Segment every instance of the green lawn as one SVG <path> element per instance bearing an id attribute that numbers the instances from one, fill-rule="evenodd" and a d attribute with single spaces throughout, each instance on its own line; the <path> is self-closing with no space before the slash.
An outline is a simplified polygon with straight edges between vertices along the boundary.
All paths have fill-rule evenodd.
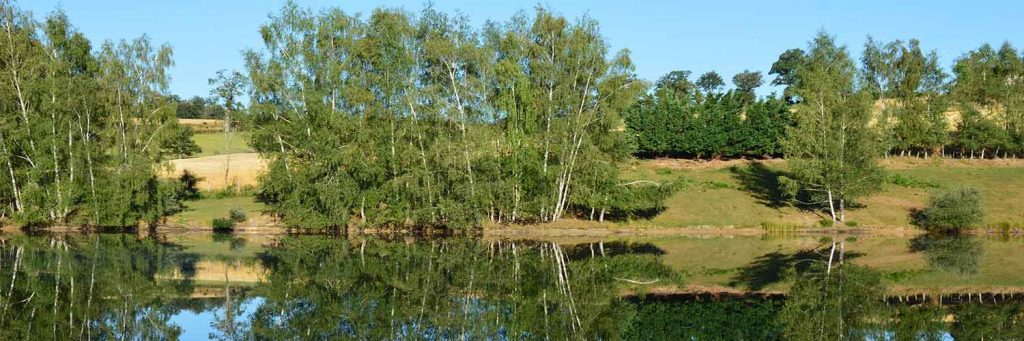
<path id="1" fill-rule="evenodd" d="M 198 133 L 193 135 L 193 139 L 202 150 L 199 154 L 194 156 L 197 157 L 227 154 L 254 152 L 248 144 L 251 134 L 247 132 L 234 132 L 225 137 L 225 133 Z"/>
<path id="2" fill-rule="evenodd" d="M 188 226 L 200 226 L 207 227 L 211 226 L 211 221 L 216 218 L 228 217 L 230 210 L 234 208 L 242 209 L 250 219 L 257 218 L 265 207 L 262 203 L 256 202 L 254 198 L 249 196 L 235 196 L 237 197 L 215 198 L 206 198 L 194 201 L 189 201 L 185 202 L 187 208 L 182 212 L 168 218 L 170 222 L 181 225 Z"/>
<path id="3" fill-rule="evenodd" d="M 774 180 L 779 173 L 784 171 L 784 163 L 777 162 L 712 169 L 669 169 L 656 162 L 643 160 L 635 163 L 623 174 L 626 179 L 645 179 L 659 181 L 675 180 L 683 184 L 683 188 L 666 202 L 666 210 L 652 219 L 632 223 L 640 226 L 669 227 L 711 226 L 722 227 L 760 227 L 763 223 L 814 228 L 825 217 L 824 212 L 813 212 L 799 209 L 777 198 L 779 189 Z M 926 164 L 909 167 L 892 167 L 887 171 L 891 176 L 898 175 L 912 182 L 899 185 L 889 181 L 882 185 L 882 191 L 860 200 L 861 207 L 849 209 L 847 220 L 866 227 L 909 227 L 909 209 L 924 207 L 934 186 L 968 185 L 978 187 L 982 192 L 987 224 L 1024 227 L 1024 200 L 1018 200 L 1024 197 L 1024 167 L 1000 166 L 955 166 Z"/>

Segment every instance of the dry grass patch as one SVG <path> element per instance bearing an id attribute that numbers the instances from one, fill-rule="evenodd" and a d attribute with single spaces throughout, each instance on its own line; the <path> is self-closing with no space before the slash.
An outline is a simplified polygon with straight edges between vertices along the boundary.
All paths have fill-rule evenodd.
<path id="1" fill-rule="evenodd" d="M 266 160 L 260 158 L 258 153 L 239 153 L 184 159 L 170 160 L 173 170 L 165 173 L 166 177 L 178 177 L 185 169 L 197 175 L 201 180 L 198 185 L 199 189 L 205 191 L 215 191 L 233 187 L 236 188 L 248 186 L 254 186 L 258 184 L 258 177 L 265 169 L 267 165 Z"/>

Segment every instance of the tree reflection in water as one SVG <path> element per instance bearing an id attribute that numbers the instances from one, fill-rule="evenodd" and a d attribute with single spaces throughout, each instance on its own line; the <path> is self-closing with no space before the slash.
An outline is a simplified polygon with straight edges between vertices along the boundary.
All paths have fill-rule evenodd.
<path id="1" fill-rule="evenodd" d="M 1000 303 L 959 302 L 953 305 L 885 305 L 885 282 L 872 270 L 836 259 L 830 271 L 825 253 L 801 254 L 808 267 L 793 274 L 789 297 L 642 294 L 650 289 L 680 286 L 682 275 L 660 262 L 664 251 L 651 244 L 611 243 L 564 245 L 530 241 L 487 242 L 464 239 L 421 241 L 348 240 L 319 236 L 286 237 L 264 251 L 256 261 L 264 268 L 263 282 L 242 286 L 231 282 L 225 272 L 225 281 L 198 287 L 190 278 L 200 257 L 170 243 L 127 235 L 12 236 L 0 245 L 0 339 L 176 339 L 189 330 L 189 337 L 229 340 L 274 339 L 688 339 L 696 340 L 853 339 L 927 340 L 954 337 L 961 339 L 1024 339 L 1024 313 L 1019 296 Z M 961 252 L 980 256 L 975 241 L 961 239 L 933 241 L 915 240 L 921 252 Z M 942 256 L 927 256 L 934 265 L 956 270 L 976 267 L 977 262 Z M 243 242 L 234 237 L 217 241 L 236 246 Z M 174 318 L 189 313 L 193 319 Z"/>
<path id="2" fill-rule="evenodd" d="M 984 250 L 981 241 L 976 237 L 965 235 L 947 235 L 930 233 L 921 235 L 910 240 L 910 250 L 923 253 L 928 266 L 934 270 L 950 272 L 965 275 L 977 274 L 980 261 L 984 254 Z"/>

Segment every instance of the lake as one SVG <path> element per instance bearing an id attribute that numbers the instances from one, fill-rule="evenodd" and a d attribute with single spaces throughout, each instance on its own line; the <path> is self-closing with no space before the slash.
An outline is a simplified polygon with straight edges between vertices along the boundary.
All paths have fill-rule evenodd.
<path id="1" fill-rule="evenodd" d="M 6 234 L 0 247 L 0 339 L 184 339 L 270 339 L 426 339 L 430 340 L 521 339 L 735 340 L 814 339 L 796 328 L 804 324 L 818 337 L 836 329 L 847 339 L 1024 339 L 1024 241 L 1015 237 L 843 236 L 802 235 L 617 237 L 606 239 L 569 237 L 528 240 L 302 235 L 224 235 L 169 233 L 146 237 L 130 234 Z M 878 283 L 882 294 L 873 296 L 857 291 L 867 283 Z M 862 269 L 870 269 L 865 280 L 854 276 Z M 841 254 L 832 248 L 833 240 L 841 241 Z"/>

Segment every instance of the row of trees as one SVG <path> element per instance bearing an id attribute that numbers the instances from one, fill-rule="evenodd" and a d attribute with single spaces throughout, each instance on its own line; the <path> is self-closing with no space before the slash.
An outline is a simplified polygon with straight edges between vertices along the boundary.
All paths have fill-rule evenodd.
<path id="1" fill-rule="evenodd" d="M 176 95 L 170 95 L 169 101 L 176 103 L 176 115 L 178 118 L 191 119 L 223 119 L 225 116 L 225 107 L 219 103 L 214 99 L 198 96 L 194 96 L 188 99 L 183 99 Z"/>
<path id="2" fill-rule="evenodd" d="M 165 95 L 168 79 L 166 71 L 172 64 L 170 47 L 154 47 L 145 36 L 129 41 L 107 42 L 95 51 L 87 38 L 72 27 L 64 13 L 54 12 L 43 23 L 3 0 L 0 5 L 0 110 L 0 164 L 3 176 L 0 186 L 0 218 L 8 218 L 21 225 L 71 224 L 93 226 L 133 226 L 142 221 L 155 222 L 162 216 L 179 208 L 174 183 L 157 180 L 158 163 L 169 153 L 167 139 L 180 133 L 173 108 Z"/>
<path id="3" fill-rule="evenodd" d="M 1024 55 L 1007 43 L 996 49 L 987 44 L 967 53 L 955 61 L 952 77 L 940 67 L 937 53 L 923 51 L 918 40 L 878 42 L 869 37 L 864 46 L 859 68 L 853 63 L 851 80 L 856 92 L 862 92 L 873 105 L 870 111 L 871 125 L 881 146 L 880 153 L 925 156 L 950 154 L 960 157 L 1014 157 L 1024 151 L 1024 77 Z M 788 110 L 775 95 L 755 100 L 752 90 L 762 84 L 760 73 L 745 71 L 732 78 L 736 89 L 722 94 L 716 91 L 725 84 L 717 73 L 711 72 L 701 75 L 695 83 L 688 80 L 689 71 L 674 71 L 663 77 L 650 93 L 629 110 L 626 122 L 638 156 L 678 156 L 706 158 L 756 156 L 781 156 L 780 142 L 783 138 L 784 127 L 793 123 Z M 792 49 L 782 53 L 769 72 L 776 76 L 770 84 L 786 87 L 782 97 L 789 105 L 804 101 L 794 86 L 799 80 L 798 67 L 808 61 L 810 51 Z"/>
<path id="4" fill-rule="evenodd" d="M 428 7 L 418 14 L 380 8 L 364 19 L 333 9 L 314 13 L 289 4 L 260 29 L 265 47 L 245 53 L 252 90 L 249 110 L 255 149 L 271 160 L 257 196 L 289 226 L 332 228 L 355 224 L 400 227 L 425 226 L 477 226 L 484 222 L 555 221 L 568 214 L 591 216 L 645 214 L 657 210 L 672 186 L 647 182 L 623 182 L 618 179 L 619 165 L 631 151 L 621 128 L 621 113 L 634 102 L 644 83 L 636 78 L 628 51 L 610 54 L 594 20 L 584 17 L 573 22 L 539 7 L 533 15 L 521 13 L 506 22 L 489 22 L 480 29 L 471 28 L 467 18 L 443 13 Z"/>
<path id="5" fill-rule="evenodd" d="M 791 120 L 788 102 L 773 96 L 757 99 L 753 91 L 763 83 L 761 72 L 746 71 L 737 75 L 732 79 L 737 89 L 722 93 L 718 90 L 724 85 L 721 77 L 715 72 L 704 73 L 695 84 L 689 80 L 690 71 L 674 71 L 661 78 L 656 84 L 652 92 L 644 96 L 626 112 L 625 121 L 628 134 L 633 139 L 636 154 L 640 156 L 667 156 L 709 158 L 755 156 L 781 156 L 780 142 Z"/>

